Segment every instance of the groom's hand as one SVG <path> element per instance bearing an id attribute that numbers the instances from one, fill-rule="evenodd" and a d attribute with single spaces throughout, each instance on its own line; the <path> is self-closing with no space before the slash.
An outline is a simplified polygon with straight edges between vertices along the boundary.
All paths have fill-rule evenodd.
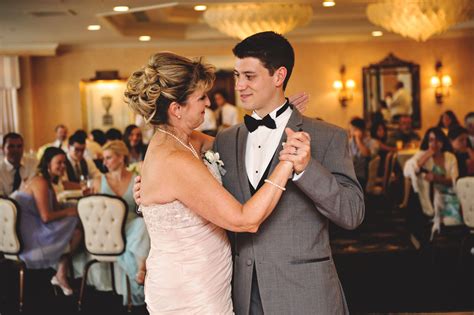
<path id="1" fill-rule="evenodd" d="M 135 183 L 133 187 L 133 197 L 137 205 L 140 205 L 141 201 L 140 194 L 141 176 L 136 176 L 135 181 Z"/>
<path id="2" fill-rule="evenodd" d="M 311 151 L 310 143 L 311 139 L 309 134 L 303 131 L 295 132 L 289 128 L 286 128 L 285 131 L 287 135 L 287 140 L 282 151 L 280 153 L 280 160 L 283 160 L 292 162 L 296 174 L 299 174 L 304 171 L 309 163 L 311 156 Z"/>

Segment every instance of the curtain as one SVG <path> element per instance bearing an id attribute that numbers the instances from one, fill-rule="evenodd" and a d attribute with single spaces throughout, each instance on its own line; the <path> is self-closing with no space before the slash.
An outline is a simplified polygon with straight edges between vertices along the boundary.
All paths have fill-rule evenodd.
<path id="1" fill-rule="evenodd" d="M 9 132 L 18 132 L 19 128 L 18 103 L 18 98 L 17 91 L 20 87 L 19 61 L 18 56 L 0 56 L 0 137 Z"/>

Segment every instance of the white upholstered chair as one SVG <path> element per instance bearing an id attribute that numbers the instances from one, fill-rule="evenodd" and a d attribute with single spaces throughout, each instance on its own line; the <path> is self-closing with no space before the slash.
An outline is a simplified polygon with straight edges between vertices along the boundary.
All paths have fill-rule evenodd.
<path id="1" fill-rule="evenodd" d="M 111 272 L 112 286 L 115 293 L 115 278 L 113 268 L 113 264 L 117 259 L 125 250 L 125 241 L 124 228 L 128 210 L 127 205 L 124 200 L 116 196 L 98 194 L 84 197 L 79 200 L 78 205 L 78 213 L 84 229 L 84 239 L 86 248 L 92 260 L 85 265 L 78 303 L 78 309 L 81 310 L 83 301 L 84 293 L 88 272 L 91 265 L 98 262 L 103 263 L 109 263 Z M 131 299 L 130 284 L 128 276 L 126 276 L 128 305 L 128 311 L 131 312 Z"/>
<path id="2" fill-rule="evenodd" d="M 474 239 L 474 177 L 465 177 L 459 179 L 456 183 L 456 192 L 460 201 L 463 217 L 464 222 L 469 229 L 470 233 L 464 239 L 461 246 L 461 250 L 464 250 L 464 244 L 470 239 Z M 470 248 L 470 253 L 474 256 L 474 247 Z"/>
<path id="3" fill-rule="evenodd" d="M 0 197 L 0 252 L 6 260 L 13 261 L 18 266 L 19 274 L 19 311 L 22 312 L 24 300 L 24 278 L 26 266 L 24 262 L 20 259 L 19 255 L 22 249 L 22 247 L 19 229 L 19 212 L 20 210 L 18 204 L 13 200 L 9 198 Z"/>

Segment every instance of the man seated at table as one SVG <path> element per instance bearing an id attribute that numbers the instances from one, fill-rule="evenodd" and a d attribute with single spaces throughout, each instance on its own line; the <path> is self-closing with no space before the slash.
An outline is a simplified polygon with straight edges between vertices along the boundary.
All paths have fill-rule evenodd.
<path id="1" fill-rule="evenodd" d="M 399 125 L 398 129 L 393 132 L 389 137 L 387 144 L 390 146 L 395 146 L 399 149 L 402 149 L 396 144 L 402 142 L 402 148 L 410 148 L 411 144 L 414 143 L 414 147 L 417 147 L 417 143 L 420 141 L 420 137 L 412 128 L 412 120 L 411 116 L 407 115 L 401 115 L 399 121 Z"/>
<path id="2" fill-rule="evenodd" d="M 45 144 L 38 149 L 36 157 L 37 157 L 38 161 L 40 160 L 46 148 L 51 147 L 55 147 L 60 148 L 65 151 L 67 150 L 68 129 L 65 125 L 61 124 L 60 124 L 55 127 L 54 132 L 55 130 L 55 139 L 53 142 Z"/>
<path id="3" fill-rule="evenodd" d="M 81 189 L 80 183 L 82 179 L 92 179 L 100 177 L 100 172 L 92 160 L 83 156 L 86 148 L 86 138 L 80 133 L 74 133 L 69 139 L 68 144 L 68 150 L 66 162 L 66 172 L 62 179 L 62 182 L 65 190 L 74 189 Z"/>
<path id="4" fill-rule="evenodd" d="M 17 133 L 7 133 L 3 138 L 3 143 L 2 147 L 4 155 L 4 159 L 0 161 L 0 195 L 5 196 L 9 195 L 20 187 L 21 182 L 31 178 L 35 175 L 37 166 L 37 161 L 34 157 L 24 156 L 24 141 L 21 135 Z"/>

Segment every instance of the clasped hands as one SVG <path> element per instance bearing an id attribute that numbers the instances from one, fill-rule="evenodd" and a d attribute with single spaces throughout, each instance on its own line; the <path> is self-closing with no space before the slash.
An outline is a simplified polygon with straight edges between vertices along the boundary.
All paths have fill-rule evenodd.
<path id="1" fill-rule="evenodd" d="M 311 158 L 311 145 L 310 147 L 311 138 L 309 134 L 303 131 L 296 132 L 289 128 L 285 128 L 285 132 L 287 136 L 287 140 L 282 144 L 283 148 L 280 152 L 279 157 L 280 161 L 287 161 L 293 163 L 293 168 L 296 174 L 299 174 L 305 170 L 308 165 Z"/>

